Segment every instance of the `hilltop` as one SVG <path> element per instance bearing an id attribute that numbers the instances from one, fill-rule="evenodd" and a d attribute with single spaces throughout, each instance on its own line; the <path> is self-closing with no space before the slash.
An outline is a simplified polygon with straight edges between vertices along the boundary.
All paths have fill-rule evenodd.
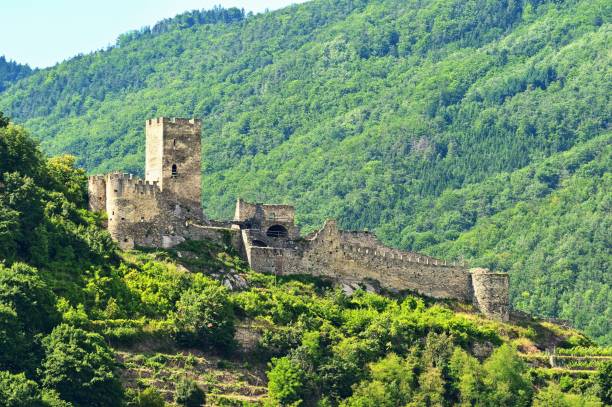
<path id="1" fill-rule="evenodd" d="M 308 230 L 331 216 L 347 229 L 372 229 L 387 243 L 439 257 L 462 257 L 473 265 L 510 272 L 513 306 L 540 315 L 567 319 L 603 343 L 612 343 L 609 273 L 610 222 L 609 131 L 610 105 L 609 52 L 611 4 L 602 0 L 484 2 L 443 0 L 427 2 L 390 0 L 330 1 L 317 0 L 271 13 L 204 19 L 182 16 L 150 31 L 123 36 L 116 46 L 35 73 L 0 93 L 0 108 L 33 131 L 50 154 L 72 153 L 90 173 L 121 169 L 138 173 L 144 158 L 141 122 L 157 115 L 201 118 L 203 122 L 203 206 L 211 217 L 224 218 L 237 195 L 252 201 L 295 203 L 300 224 Z"/>
<path id="2" fill-rule="evenodd" d="M 28 76 L 33 72 L 31 68 L 27 65 L 20 64 L 14 61 L 7 60 L 5 56 L 0 56 L 0 93 L 5 89 L 11 84 L 19 80 Z"/>

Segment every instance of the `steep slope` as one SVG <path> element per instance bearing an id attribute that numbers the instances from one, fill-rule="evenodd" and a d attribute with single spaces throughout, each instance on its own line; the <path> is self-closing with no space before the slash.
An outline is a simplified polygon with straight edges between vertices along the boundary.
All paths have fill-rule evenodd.
<path id="1" fill-rule="evenodd" d="M 511 198 L 501 185 L 522 174 L 519 169 L 542 162 L 574 147 L 605 145 L 610 116 L 610 43 L 612 3 L 601 0 L 550 1 L 435 0 L 430 2 L 389 0 L 337 1 L 318 0 L 276 12 L 249 17 L 203 19 L 184 16 L 169 21 L 161 28 L 122 36 L 116 47 L 69 61 L 18 82 L 0 96 L 0 108 L 39 134 L 44 149 L 52 153 L 69 152 L 79 156 L 79 163 L 92 172 L 122 169 L 139 172 L 144 156 L 142 124 L 146 118 L 160 115 L 195 116 L 204 119 L 203 150 L 204 176 L 204 205 L 210 217 L 230 216 L 235 197 L 297 204 L 300 223 L 308 229 L 333 216 L 346 228 L 374 228 L 382 239 L 402 247 L 464 257 L 513 273 L 513 301 L 517 307 L 549 316 L 568 318 L 603 341 L 609 341 L 598 320 L 608 311 L 609 263 L 605 235 L 592 233 L 583 241 L 593 250 L 570 249 L 577 261 L 562 266 L 563 252 L 544 257 L 551 245 L 538 235 L 528 247 L 513 237 L 529 234 L 530 224 L 550 219 L 554 203 L 546 197 L 571 194 L 568 184 L 547 179 L 546 169 L 524 190 L 518 182 Z M 485 235 L 472 250 L 467 247 L 484 225 L 497 219 L 507 222 L 505 247 L 497 234 Z M 589 215 L 594 227 L 604 224 L 609 206 L 597 204 Z M 583 287 L 595 290 L 590 306 L 573 313 Z M 453 201 L 455 192 L 486 196 L 488 200 L 471 199 L 475 209 Z M 562 232 L 568 241 L 578 239 L 582 229 L 568 227 Z M 587 198 L 568 202 L 567 215 L 584 216 L 570 206 L 588 203 Z M 542 260 L 525 262 L 526 252 L 540 253 Z M 519 223 L 523 201 L 532 211 Z M 599 184 L 596 198 L 599 203 L 606 184 Z M 609 163 L 601 161 L 603 176 L 609 171 Z M 571 175 L 581 186 L 589 180 Z M 510 254 L 515 265 L 499 259 Z"/>
<path id="2" fill-rule="evenodd" d="M 5 56 L 0 56 L 0 93 L 4 90 L 11 84 L 19 80 L 28 76 L 33 72 L 31 68 L 27 65 L 18 64 L 17 62 L 7 60 Z"/>
<path id="3" fill-rule="evenodd" d="M 411 241 L 432 254 L 449 258 L 462 257 L 472 264 L 510 272 L 511 281 L 511 295 L 515 307 L 529 313 L 568 320 L 602 343 L 612 343 L 612 285 L 610 273 L 612 257 L 610 251 L 612 244 L 612 180 L 609 166 L 612 161 L 612 134 L 608 133 L 580 146 L 511 174 L 500 174 L 482 183 L 444 193 L 430 203 L 430 217 L 416 220 L 405 229 L 421 231 L 404 233 Z"/>
<path id="4" fill-rule="evenodd" d="M 102 226 L 102 217 L 84 209 L 87 184 L 85 174 L 69 157 L 45 158 L 26 131 L 18 126 L 1 124 L 0 133 L 0 396 L 8 405 L 98 407 L 125 405 L 195 405 L 342 406 L 427 404 L 500 406 L 583 405 L 599 406 L 610 401 L 612 349 L 596 347 L 580 332 L 515 314 L 509 324 L 486 319 L 469 304 L 428 299 L 410 295 L 384 295 L 358 290 L 350 295 L 315 277 L 263 275 L 253 272 L 229 247 L 213 241 L 187 241 L 169 250 L 119 251 Z M 557 347 L 554 356 L 543 352 Z M 548 369 L 556 360 L 560 368 Z"/>

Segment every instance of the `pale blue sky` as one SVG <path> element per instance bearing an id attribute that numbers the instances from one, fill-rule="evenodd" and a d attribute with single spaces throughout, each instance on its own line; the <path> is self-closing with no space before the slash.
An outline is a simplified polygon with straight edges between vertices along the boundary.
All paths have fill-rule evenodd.
<path id="1" fill-rule="evenodd" d="M 119 34 L 148 25 L 152 25 L 163 18 L 172 17 L 186 10 L 201 9 L 209 9 L 216 5 L 227 7 L 233 6 L 256 12 L 281 8 L 290 4 L 304 2 L 304 0 L 109 0 L 0 0 L 0 54 L 21 63 L 27 63 L 33 67 L 47 67 L 79 53 L 85 53 L 102 48 L 114 43 Z"/>

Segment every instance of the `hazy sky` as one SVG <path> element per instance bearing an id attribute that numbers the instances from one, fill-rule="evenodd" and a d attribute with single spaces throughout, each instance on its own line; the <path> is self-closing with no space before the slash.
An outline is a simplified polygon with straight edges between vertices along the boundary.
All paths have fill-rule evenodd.
<path id="1" fill-rule="evenodd" d="M 305 0 L 112 0 L 0 0 L 0 54 L 21 63 L 27 63 L 33 67 L 47 67 L 79 53 L 85 53 L 102 48 L 114 43 L 119 34 L 148 25 L 152 25 L 163 18 L 171 17 L 186 10 L 201 9 L 209 9 L 216 5 L 244 8 L 248 11 L 274 10 L 290 4 L 304 2 Z"/>

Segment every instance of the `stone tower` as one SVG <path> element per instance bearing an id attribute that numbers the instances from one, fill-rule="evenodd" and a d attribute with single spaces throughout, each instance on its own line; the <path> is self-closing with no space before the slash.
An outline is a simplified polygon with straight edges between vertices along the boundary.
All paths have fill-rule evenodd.
<path id="1" fill-rule="evenodd" d="M 161 190 L 165 195 L 175 197 L 178 204 L 192 210 L 200 209 L 201 189 L 201 121 L 197 119 L 163 118 L 149 119 L 146 123 L 146 157 L 145 180 L 151 182 L 157 182 Z"/>

